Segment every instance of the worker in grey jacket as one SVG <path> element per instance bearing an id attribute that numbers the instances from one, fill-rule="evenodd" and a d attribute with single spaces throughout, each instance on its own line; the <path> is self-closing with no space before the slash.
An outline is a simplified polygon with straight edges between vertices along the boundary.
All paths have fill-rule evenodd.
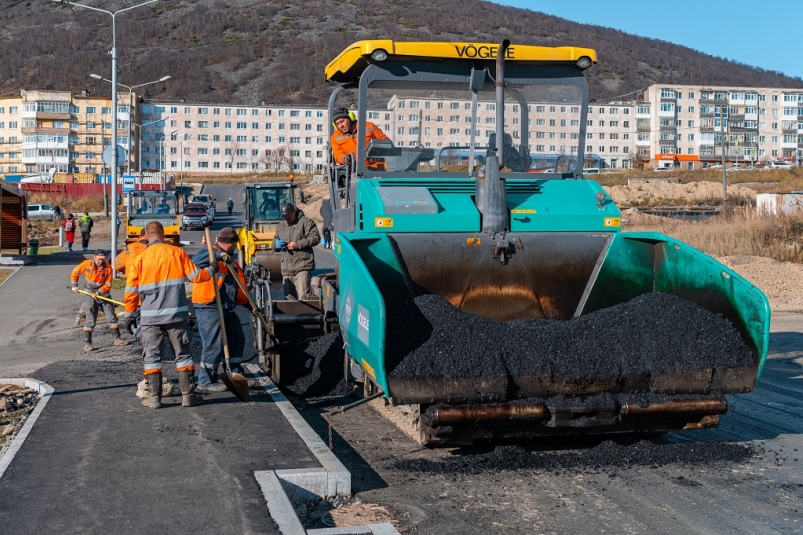
<path id="1" fill-rule="evenodd" d="M 282 252 L 281 270 L 282 270 L 284 294 L 286 298 L 304 299 L 309 297 L 311 276 L 312 271 L 315 267 L 313 248 L 320 242 L 320 235 L 315 222 L 308 218 L 292 204 L 286 203 L 280 207 L 281 216 L 284 221 L 277 225 L 274 243 L 274 249 Z"/>

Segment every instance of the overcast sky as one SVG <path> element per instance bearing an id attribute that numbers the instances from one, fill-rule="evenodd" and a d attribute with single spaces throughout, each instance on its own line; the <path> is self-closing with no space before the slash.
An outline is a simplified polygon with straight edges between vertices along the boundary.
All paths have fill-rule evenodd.
<path id="1" fill-rule="evenodd" d="M 609 27 L 631 34 L 663 40 L 688 47 L 708 54 L 797 77 L 803 78 L 803 0 L 776 0 L 764 1 L 730 0 L 726 2 L 707 2 L 684 0 L 665 2 L 645 0 L 550 0 L 490 0 L 495 3 L 537 11 L 581 23 Z"/>

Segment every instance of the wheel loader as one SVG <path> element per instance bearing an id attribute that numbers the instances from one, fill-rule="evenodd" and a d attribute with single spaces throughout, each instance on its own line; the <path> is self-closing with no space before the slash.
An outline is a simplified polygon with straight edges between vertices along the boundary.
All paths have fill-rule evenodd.
<path id="1" fill-rule="evenodd" d="M 362 382 L 367 399 L 376 397 L 396 421 L 403 420 L 416 439 L 425 444 L 456 443 L 511 437 L 615 433 L 661 433 L 676 429 L 714 428 L 727 408 L 726 394 L 752 391 L 767 355 L 770 316 L 767 299 L 756 287 L 708 255 L 659 232 L 622 232 L 620 211 L 598 183 L 583 177 L 589 88 L 583 72 L 598 62 L 595 50 L 576 47 L 543 47 L 508 43 L 404 42 L 373 40 L 352 43 L 326 67 L 326 80 L 337 85 L 328 101 L 330 117 L 337 108 L 355 108 L 357 151 L 342 162 L 329 161 L 328 180 L 334 230 L 335 273 L 314 279 L 321 304 L 320 317 L 335 318 L 344 342 L 343 367 L 349 380 Z M 441 299 L 464 316 L 451 330 L 463 337 L 451 349 L 446 343 L 417 363 L 416 374 L 399 374 L 408 352 L 419 355 L 428 335 L 450 336 L 449 329 L 437 330 L 438 318 L 422 318 L 413 305 L 425 297 Z M 703 311 L 701 316 L 678 313 L 660 333 L 650 324 L 652 311 L 618 319 L 623 307 L 658 294 L 675 297 Z M 694 328 L 711 321 L 731 329 L 747 356 L 734 363 L 709 340 L 695 339 Z M 386 139 L 366 139 L 367 121 L 384 113 L 408 117 L 419 127 L 417 139 L 393 139 L 401 132 L 396 125 Z M 676 342 L 674 335 L 687 336 L 695 357 L 684 361 L 662 350 L 662 343 Z M 573 339 L 543 338 L 527 347 L 524 335 L 566 326 Z M 440 115 L 466 135 L 457 139 L 428 129 L 423 116 L 436 124 Z M 637 329 L 635 343 L 619 348 L 610 344 L 617 327 Z M 483 355 L 453 355 L 483 345 L 492 335 L 503 341 Z M 582 325 L 606 325 L 604 332 L 582 332 Z M 471 331 L 478 317 L 489 330 Z M 544 368 L 527 370 L 528 358 Z M 499 361 L 515 353 L 518 362 Z M 637 351 L 648 367 L 629 354 Z M 483 367 L 495 359 L 503 364 Z M 273 335 L 282 340 L 281 327 Z"/>

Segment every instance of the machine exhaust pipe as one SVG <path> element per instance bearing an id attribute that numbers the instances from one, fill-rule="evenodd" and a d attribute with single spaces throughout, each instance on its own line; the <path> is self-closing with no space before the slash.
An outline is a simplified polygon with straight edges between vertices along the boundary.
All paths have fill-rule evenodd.
<path id="1" fill-rule="evenodd" d="M 489 406 L 475 405 L 453 406 L 437 406 L 428 408 L 421 416 L 422 423 L 430 427 L 469 424 L 478 424 L 495 423 L 509 421 L 542 421 L 548 417 L 548 412 L 542 404 L 506 404 Z"/>
<path id="2" fill-rule="evenodd" d="M 496 127 L 495 154 L 486 158 L 484 177 L 481 169 L 477 182 L 477 205 L 483 216 L 483 231 L 488 233 L 492 237 L 506 233 L 509 229 L 509 213 L 507 203 L 505 182 L 499 175 L 500 164 L 504 157 L 504 90 L 505 86 L 504 71 L 504 58 L 511 41 L 504 39 L 499 46 L 496 61 Z"/>

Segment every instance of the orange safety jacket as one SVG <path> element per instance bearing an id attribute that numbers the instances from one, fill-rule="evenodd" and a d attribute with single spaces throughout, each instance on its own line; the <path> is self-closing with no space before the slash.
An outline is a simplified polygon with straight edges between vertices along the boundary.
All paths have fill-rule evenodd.
<path id="1" fill-rule="evenodd" d="M 150 243 L 144 251 L 129 261 L 126 267 L 125 310 L 128 315 L 140 309 L 140 325 L 164 325 L 188 319 L 189 313 L 184 284 L 185 280 L 195 283 L 200 283 L 211 280 L 213 271 L 211 267 L 201 270 L 191 260 L 183 249 L 158 240 Z"/>
<path id="2" fill-rule="evenodd" d="M 127 244 L 125 248 L 114 258 L 114 267 L 119 272 L 125 274 L 126 266 L 127 262 L 145 250 L 148 244 L 147 238 L 145 239 Z"/>
<path id="3" fill-rule="evenodd" d="M 108 294 L 112 288 L 112 271 L 111 266 L 108 262 L 104 261 L 100 268 L 94 265 L 94 259 L 87 259 L 73 269 L 71 275 L 72 286 L 77 288 L 80 275 L 83 274 L 85 279 L 84 289 L 90 292 L 102 294 Z"/>
<path id="4" fill-rule="evenodd" d="M 356 157 L 357 149 L 357 123 L 353 123 L 353 131 L 349 134 L 344 134 L 337 129 L 331 134 L 330 143 L 334 159 L 339 164 L 345 164 L 345 155 L 352 154 Z M 376 125 L 370 122 L 366 122 L 366 148 L 371 139 L 379 139 L 386 140 L 389 138 Z M 365 166 L 370 169 L 379 170 L 384 170 L 386 167 L 384 161 L 368 160 L 365 161 Z"/>
<path id="5" fill-rule="evenodd" d="M 224 308 L 229 310 L 233 310 L 235 305 L 246 305 L 248 300 L 244 293 L 240 290 L 238 285 L 232 280 L 227 278 L 230 273 L 228 266 L 221 260 L 217 260 L 218 267 L 218 271 L 215 276 L 215 280 L 220 291 L 222 303 Z M 212 280 L 194 284 L 192 291 L 192 301 L 194 305 L 204 305 L 215 304 L 215 292 Z M 208 252 L 205 256 L 201 254 L 194 257 L 195 262 L 200 266 L 204 266 L 209 263 Z M 235 267 L 239 278 L 245 286 L 246 280 L 243 271 L 234 259 L 231 260 Z M 234 297 L 234 303 L 232 306 L 231 300 L 232 293 Z"/>

